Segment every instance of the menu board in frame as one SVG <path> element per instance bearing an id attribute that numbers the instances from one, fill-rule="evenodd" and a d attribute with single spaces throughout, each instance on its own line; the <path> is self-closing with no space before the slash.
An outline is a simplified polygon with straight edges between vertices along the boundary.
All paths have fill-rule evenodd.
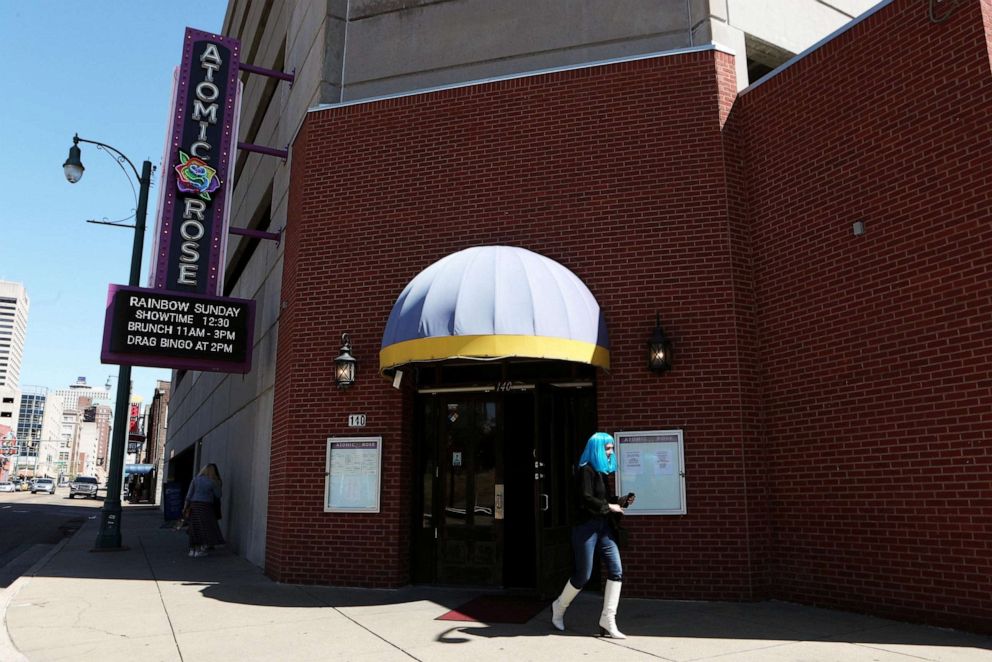
<path id="1" fill-rule="evenodd" d="M 381 468 L 382 464 L 382 436 L 377 437 L 356 437 L 328 438 L 326 454 L 325 495 L 324 512 L 380 513 Z"/>
<path id="2" fill-rule="evenodd" d="M 682 429 L 619 432 L 614 433 L 616 451 L 617 471 L 616 485 L 618 496 L 632 492 L 636 493 L 636 500 L 626 511 L 626 515 L 686 515 L 685 479 Z"/>

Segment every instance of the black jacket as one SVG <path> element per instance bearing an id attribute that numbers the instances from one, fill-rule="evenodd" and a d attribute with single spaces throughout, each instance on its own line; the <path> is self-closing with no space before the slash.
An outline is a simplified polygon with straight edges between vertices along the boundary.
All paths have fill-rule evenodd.
<path id="1" fill-rule="evenodd" d="M 582 524 L 595 517 L 606 517 L 610 512 L 609 503 L 617 503 L 617 497 L 609 493 L 607 487 L 607 475 L 596 471 L 592 466 L 587 464 L 578 468 L 577 477 L 577 510 L 573 521 L 577 524 Z"/>

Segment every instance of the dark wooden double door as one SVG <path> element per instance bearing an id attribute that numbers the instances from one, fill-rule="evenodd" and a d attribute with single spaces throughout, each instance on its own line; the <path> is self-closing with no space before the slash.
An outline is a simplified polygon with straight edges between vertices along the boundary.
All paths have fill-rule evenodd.
<path id="1" fill-rule="evenodd" d="M 571 569 L 569 505 L 573 496 L 573 467 L 584 442 L 595 428 L 595 400 L 592 388 L 563 388 L 539 384 L 530 389 L 502 392 L 421 394 L 418 398 L 418 434 L 415 461 L 412 575 L 415 582 L 451 585 L 496 586 L 550 595 L 558 591 Z"/>

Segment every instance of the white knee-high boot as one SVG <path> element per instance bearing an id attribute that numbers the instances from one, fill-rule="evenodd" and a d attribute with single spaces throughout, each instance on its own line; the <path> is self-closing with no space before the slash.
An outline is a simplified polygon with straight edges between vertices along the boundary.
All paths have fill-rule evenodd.
<path id="1" fill-rule="evenodd" d="M 552 603 L 552 625 L 561 632 L 565 630 L 564 620 L 563 620 L 565 612 L 570 604 L 581 589 L 573 586 L 570 581 L 567 581 L 559 597 Z"/>
<path id="2" fill-rule="evenodd" d="M 607 580 L 604 595 L 603 609 L 599 623 L 602 635 L 612 638 L 621 639 L 626 639 L 625 635 L 617 629 L 615 618 L 617 611 L 622 583 L 618 581 Z"/>

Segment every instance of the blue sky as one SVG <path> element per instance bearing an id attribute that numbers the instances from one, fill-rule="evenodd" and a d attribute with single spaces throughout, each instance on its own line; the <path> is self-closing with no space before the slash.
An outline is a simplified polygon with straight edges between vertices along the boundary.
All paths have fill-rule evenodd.
<path id="1" fill-rule="evenodd" d="M 0 0 L 0 89 L 4 90 L 0 114 L 0 148 L 5 156 L 0 163 L 0 279 L 24 283 L 31 303 L 26 344 L 21 371 L 21 386 L 64 387 L 85 375 L 91 384 L 101 385 L 117 373 L 117 365 L 102 365 L 99 358 L 108 283 L 128 283 L 133 231 L 84 223 L 86 219 L 118 220 L 134 214 L 136 195 L 113 158 L 91 145 L 81 145 L 85 174 L 81 181 L 70 186 L 61 171 L 74 135 L 110 144 L 128 156 L 138 169 L 146 158 L 159 167 L 164 147 L 172 71 L 179 63 L 185 26 L 216 32 L 222 28 L 226 0 L 204 0 L 194 3 L 125 1 Z M 169 370 L 133 368 L 134 393 L 149 402 L 157 379 L 170 379 Z M 150 197 L 141 284 L 146 285 L 159 182 L 156 170 Z"/>

